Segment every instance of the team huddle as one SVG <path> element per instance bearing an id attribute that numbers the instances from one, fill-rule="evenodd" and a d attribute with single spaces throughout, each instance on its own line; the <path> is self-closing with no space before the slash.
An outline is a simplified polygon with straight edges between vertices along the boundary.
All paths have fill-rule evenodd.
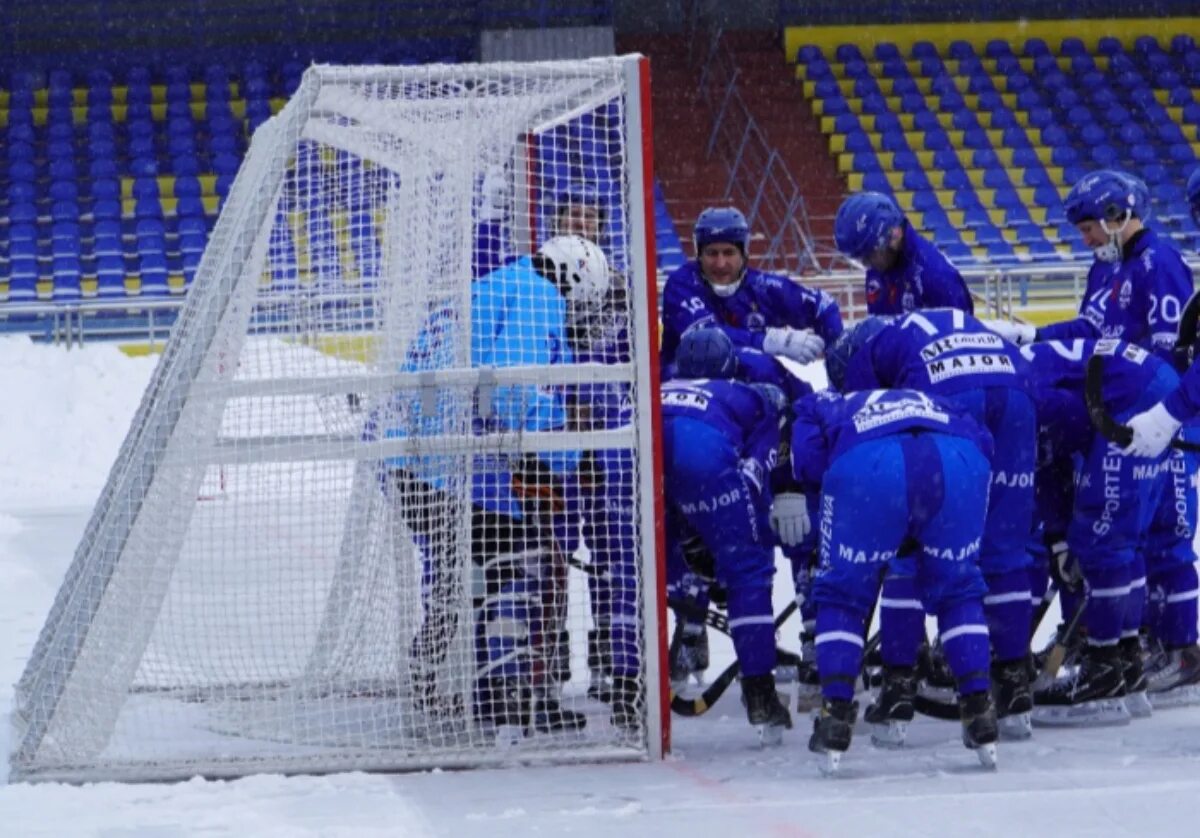
<path id="1" fill-rule="evenodd" d="M 703 611 L 716 596 L 726 607 L 748 718 L 768 743 L 793 723 L 775 688 L 777 657 L 771 597 L 776 547 L 789 559 L 804 622 L 800 674 L 820 696 L 801 691 L 800 710 L 819 701 L 809 745 L 831 772 L 849 747 L 858 712 L 854 691 L 868 657 L 879 666 L 876 694 L 863 714 L 880 746 L 899 746 L 918 707 L 941 707 L 933 688 L 952 689 L 949 708 L 961 721 L 964 744 L 994 767 L 997 740 L 1029 738 L 1035 725 L 1121 724 L 1161 707 L 1200 700 L 1195 533 L 1197 456 L 1186 446 L 1200 402 L 1200 367 L 1190 368 L 1196 325 L 1191 273 L 1176 250 L 1149 228 L 1146 185 L 1122 172 L 1104 170 L 1082 177 L 1064 201 L 1068 217 L 1095 252 L 1078 318 L 1041 327 L 975 319 L 966 286 L 954 267 L 910 226 L 888 196 L 865 192 L 846 199 L 834 225 L 839 250 L 865 264 L 868 317 L 844 331 L 837 305 L 825 294 L 746 266 L 750 230 L 738 210 L 709 209 L 696 220 L 696 260 L 673 272 L 663 292 L 662 405 L 669 551 L 668 600 L 676 609 L 670 672 L 677 691 L 708 664 Z M 1064 616 L 1054 650 L 1034 655 L 1031 633 L 1056 593 Z M 830 388 L 814 393 L 782 360 L 806 364 L 823 356 Z M 1096 411 L 1126 435 L 1116 442 L 1093 428 Z M 926 641 L 925 614 L 937 617 L 937 638 Z M 1189 182 L 1189 197 L 1200 206 L 1200 172 Z M 880 632 L 867 637 L 876 611 Z"/>
<path id="2" fill-rule="evenodd" d="M 856 683 L 866 675 L 876 690 L 862 714 L 879 746 L 901 746 L 915 712 L 961 720 L 963 743 L 994 767 L 998 740 L 1029 738 L 1035 725 L 1119 724 L 1172 704 L 1200 701 L 1196 553 L 1198 455 L 1187 448 L 1200 410 L 1200 365 L 1191 364 L 1200 302 L 1180 253 L 1147 226 L 1147 187 L 1126 173 L 1104 170 L 1082 177 L 1064 201 L 1068 217 L 1095 253 L 1077 318 L 1040 327 L 974 318 L 972 298 L 958 270 L 912 228 L 890 197 L 869 191 L 846 199 L 834 224 L 838 248 L 866 266 L 867 317 L 848 329 L 830 295 L 748 266 L 750 227 L 736 208 L 708 208 L 693 228 L 696 258 L 672 272 L 663 289 L 660 399 L 667 542 L 667 601 L 675 616 L 669 659 L 673 706 L 708 665 L 707 626 L 727 630 L 733 642 L 746 716 L 766 743 L 778 742 L 793 719 L 775 684 L 785 660 L 799 678 L 799 710 L 815 710 L 809 745 L 831 772 L 849 747 L 857 718 Z M 424 557 L 424 617 L 410 650 L 415 706 L 435 735 L 453 736 L 464 714 L 502 740 L 585 729 L 589 717 L 562 700 L 571 675 L 566 613 L 566 563 L 581 541 L 589 546 L 588 696 L 605 704 L 617 735 L 641 736 L 645 709 L 641 659 L 636 471 L 632 449 L 504 454 L 476 464 L 465 488 L 454 456 L 412 455 L 384 461 L 379 478 Z M 564 194 L 550 237 L 530 256 L 506 254 L 503 200 L 485 188 L 471 302 L 471 366 L 628 364 L 631 354 L 623 276 L 605 255 L 604 210 L 587 191 Z M 367 436 L 419 438 L 439 434 L 628 428 L 633 408 L 629 383 L 563 379 L 547 385 L 482 383 L 463 428 L 450 395 L 402 394 L 373 413 Z M 466 555 L 475 569 L 472 707 L 444 676 L 447 641 L 463 622 L 455 593 Z M 450 310 L 432 313 L 408 350 L 405 368 L 423 375 L 456 364 L 461 326 Z M 777 649 L 772 597 L 777 549 L 788 559 L 804 627 L 799 656 Z M 1064 618 L 1052 647 L 1034 655 L 1030 637 L 1056 595 Z M 793 368 L 823 360 L 830 387 L 816 392 Z M 1188 185 L 1200 213 L 1200 171 Z M 936 617 L 937 636 L 926 638 L 926 614 Z"/>

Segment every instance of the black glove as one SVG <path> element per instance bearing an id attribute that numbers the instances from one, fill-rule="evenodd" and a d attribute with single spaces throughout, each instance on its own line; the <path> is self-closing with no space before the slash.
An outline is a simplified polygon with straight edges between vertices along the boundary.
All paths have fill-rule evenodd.
<path id="1" fill-rule="evenodd" d="M 1078 562 L 1073 555 L 1069 552 L 1065 535 L 1059 534 L 1046 534 L 1044 542 L 1048 552 L 1050 574 L 1060 591 L 1077 591 L 1081 589 L 1083 582 L 1083 576 Z"/>

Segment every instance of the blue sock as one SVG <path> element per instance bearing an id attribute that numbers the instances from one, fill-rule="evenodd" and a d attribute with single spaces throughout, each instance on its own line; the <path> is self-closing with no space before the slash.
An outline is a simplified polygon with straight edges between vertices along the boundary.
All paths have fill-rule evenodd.
<path id="1" fill-rule="evenodd" d="M 916 663 L 920 644 L 925 638 L 925 613 L 914 577 L 897 577 L 889 576 L 884 579 L 879 605 L 882 661 L 888 667 L 913 667 Z"/>
<path id="2" fill-rule="evenodd" d="M 1118 642 L 1123 629 L 1126 605 L 1130 597 L 1131 566 L 1127 563 L 1119 566 L 1096 568 L 1086 572 L 1088 595 L 1085 617 L 1088 633 L 1088 643 L 1092 646 L 1111 646 Z"/>
<path id="3" fill-rule="evenodd" d="M 1137 638 L 1143 623 L 1147 597 L 1147 584 L 1144 560 L 1139 553 L 1130 568 L 1130 592 L 1126 601 L 1121 633 L 1121 638 Z"/>
<path id="4" fill-rule="evenodd" d="M 734 588 L 728 591 L 728 607 L 730 631 L 742 676 L 756 676 L 771 672 L 776 665 L 775 632 L 773 621 L 771 590 L 769 586 L 754 585 Z"/>
<path id="5" fill-rule="evenodd" d="M 960 696 L 988 689 L 990 682 L 989 674 L 990 654 L 988 630 L 982 603 L 977 600 L 969 600 L 945 606 L 938 613 L 938 624 L 941 641 L 947 662 L 955 676 Z"/>
<path id="6" fill-rule="evenodd" d="M 1165 572 L 1153 574 L 1151 586 L 1159 603 L 1157 618 L 1150 626 L 1166 648 L 1174 649 L 1192 645 L 1197 642 L 1198 596 L 1200 586 L 1195 565 L 1176 565 Z"/>
<path id="7" fill-rule="evenodd" d="M 984 575 L 989 590 L 983 601 L 993 650 L 998 661 L 1011 661 L 1025 658 L 1028 653 L 1030 626 L 1033 611 L 1028 584 L 1030 574 L 1023 568 L 1002 573 Z"/>
<path id="8" fill-rule="evenodd" d="M 852 700 L 854 693 L 854 684 L 862 665 L 864 616 L 842 606 L 821 603 L 818 608 L 816 627 L 816 655 L 823 696 L 827 699 Z"/>

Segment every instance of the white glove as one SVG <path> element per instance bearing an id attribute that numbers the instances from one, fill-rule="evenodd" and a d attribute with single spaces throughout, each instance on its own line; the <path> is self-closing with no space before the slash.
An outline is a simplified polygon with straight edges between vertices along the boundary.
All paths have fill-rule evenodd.
<path id="1" fill-rule="evenodd" d="M 805 496 L 799 493 L 788 492 L 776 495 L 770 514 L 770 521 L 782 544 L 789 546 L 798 545 L 811 530 L 811 522 L 808 514 Z"/>
<path id="2" fill-rule="evenodd" d="M 825 347 L 823 339 L 810 330 L 799 330 L 788 327 L 766 329 L 763 342 L 763 351 L 771 355 L 786 357 L 800 363 L 808 363 L 818 359 Z"/>
<path id="3" fill-rule="evenodd" d="M 492 166 L 486 171 L 481 186 L 481 200 L 479 216 L 479 221 L 498 221 L 504 219 L 507 200 L 508 184 L 502 168 L 497 166 Z"/>
<path id="4" fill-rule="evenodd" d="M 1170 444 L 1182 424 L 1172 416 L 1160 402 L 1150 409 L 1131 418 L 1128 423 L 1133 433 L 1130 445 L 1124 449 L 1123 454 L 1143 457 L 1158 457 Z"/>
<path id="5" fill-rule="evenodd" d="M 983 319 L 982 323 L 985 327 L 1007 340 L 1019 346 L 1031 344 L 1036 341 L 1036 327 L 1031 324 L 1014 321 L 998 319 Z"/>

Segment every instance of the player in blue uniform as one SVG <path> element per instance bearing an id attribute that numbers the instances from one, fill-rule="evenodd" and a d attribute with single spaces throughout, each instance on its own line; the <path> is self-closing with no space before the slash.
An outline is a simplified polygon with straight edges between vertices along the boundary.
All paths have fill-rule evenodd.
<path id="1" fill-rule="evenodd" d="M 1027 544 L 1033 516 L 1033 485 L 1037 440 L 1035 407 L 1026 383 L 1027 365 L 1015 346 L 999 337 L 970 315 L 958 309 L 927 309 L 896 318 L 871 317 L 851 329 L 827 352 L 826 363 L 832 387 L 844 391 L 905 388 L 938 395 L 963 410 L 991 433 L 995 444 L 991 485 L 980 563 L 989 590 L 985 602 L 993 653 L 992 676 L 1002 733 L 1015 739 L 1028 737 L 1031 706 L 1027 669 L 1032 611 Z M 884 683 L 877 702 L 867 709 L 865 718 L 874 724 L 894 723 L 889 734 L 877 733 L 890 741 L 902 735 L 903 724 L 912 720 L 917 647 L 924 634 L 924 610 L 916 593 L 912 562 L 901 560 L 892 563 L 880 605 Z"/>
<path id="2" fill-rule="evenodd" d="M 748 266 L 750 230 L 743 213 L 733 208 L 708 208 L 698 215 L 693 234 L 696 257 L 673 271 L 664 285 L 662 312 L 663 329 L 660 358 L 664 368 L 673 362 L 680 339 L 689 329 L 715 326 L 725 331 L 736 345 L 758 349 L 770 355 L 807 363 L 819 357 L 827 343 L 831 343 L 843 330 L 838 304 L 825 292 L 804 287 L 785 276 L 761 272 Z"/>
<path id="3" fill-rule="evenodd" d="M 782 396 L 772 385 L 750 385 L 735 381 L 679 378 L 664 383 L 661 394 L 663 437 L 664 492 L 667 506 L 669 561 L 678 565 L 684 558 L 678 554 L 686 537 L 697 535 L 712 557 L 715 580 L 725 592 L 734 648 L 741 671 L 743 695 L 750 723 L 758 728 L 764 743 L 778 742 L 784 728 L 791 728 L 790 715 L 777 696 L 773 671 L 776 665 L 772 601 L 774 566 L 774 540 L 769 520 L 771 495 L 768 477 L 778 458 Z"/>
<path id="4" fill-rule="evenodd" d="M 1181 429 L 1188 427 L 1194 440 L 1194 429 L 1200 417 L 1200 365 L 1194 361 L 1195 336 L 1182 336 L 1176 351 L 1176 367 L 1184 372 L 1178 387 L 1153 407 L 1130 418 L 1128 424 L 1134 434 L 1125 454 L 1157 458 L 1167 452 L 1171 480 L 1157 514 L 1160 518 L 1148 557 L 1148 613 L 1146 621 L 1151 636 L 1151 652 L 1146 663 L 1147 691 L 1154 706 L 1170 706 L 1200 699 L 1200 648 L 1197 644 L 1197 598 L 1200 594 L 1190 528 L 1197 502 L 1193 472 L 1189 470 L 1189 459 L 1182 451 L 1166 450 Z M 1195 181 L 1196 211 L 1200 215 L 1200 169 L 1189 182 Z M 1194 297 L 1187 308 L 1200 304 Z M 1185 320 L 1181 328 L 1193 327 Z"/>
<path id="5" fill-rule="evenodd" d="M 1070 190 L 1064 204 L 1068 219 L 1076 226 L 1096 257 L 1089 271 L 1077 318 L 1036 328 L 1029 324 L 1004 321 L 987 321 L 988 327 L 1020 346 L 1036 340 L 1056 340 L 1114 338 L 1137 344 L 1169 360 L 1184 303 L 1192 296 L 1193 277 L 1176 248 L 1145 224 L 1149 208 L 1148 191 L 1143 182 L 1127 173 L 1101 169 L 1082 178 Z"/>
<path id="6" fill-rule="evenodd" d="M 1154 534 L 1148 533 L 1168 467 L 1165 460 L 1124 455 L 1120 446 L 1092 430 L 1085 405 L 1084 385 L 1087 360 L 1094 354 L 1105 358 L 1103 399 L 1108 412 L 1120 422 L 1151 405 L 1179 381 L 1171 366 L 1142 348 L 1119 340 L 1038 342 L 1023 348 L 1037 400 L 1043 462 L 1040 467 L 1038 493 L 1048 541 L 1065 540 L 1068 555 L 1076 560 L 1086 586 L 1087 604 L 1085 614 L 1087 642 L 1078 671 L 1035 693 L 1034 721 L 1052 724 L 1126 723 L 1132 713 L 1147 713 L 1138 636 L 1143 617 L 1147 548 Z M 1065 612 L 1071 610 L 1069 591 L 1062 591 Z M 1059 476 L 1043 482 L 1042 472 Z M 1062 472 L 1073 473 L 1074 480 L 1061 478 Z"/>
<path id="7" fill-rule="evenodd" d="M 890 197 L 881 193 L 868 191 L 851 195 L 841 205 L 835 219 L 834 235 L 839 252 L 866 265 L 866 296 L 868 312 L 872 314 L 901 314 L 922 308 L 951 307 L 973 314 L 973 301 L 962 276 L 934 245 L 916 232 Z"/>
<path id="8" fill-rule="evenodd" d="M 546 730 L 583 727 L 584 716 L 561 708 L 550 668 L 562 610 L 555 581 L 561 574 L 561 539 L 570 532 L 559 527 L 564 485 L 574 479 L 581 453 L 570 452 L 480 459 L 471 470 L 470 549 L 458 543 L 461 458 L 451 453 L 396 457 L 385 462 L 385 484 L 425 554 L 425 617 L 412 648 L 412 669 L 417 705 L 433 718 L 456 715 L 437 683 L 437 673 L 457 624 L 456 591 L 462 577 L 461 557 L 469 553 L 485 580 L 476 633 L 479 670 L 476 691 L 476 715 L 503 736 L 517 736 L 530 724 Z M 550 238 L 533 256 L 517 259 L 477 280 L 472 287 L 470 335 L 462 335 L 462 322 L 450 308 L 432 311 L 406 354 L 406 371 L 427 372 L 457 367 L 459 350 L 468 343 L 471 367 L 505 367 L 572 363 L 581 346 L 579 323 L 607 297 L 609 278 L 607 259 L 593 243 L 574 235 Z M 445 434 L 548 430 L 568 427 L 568 406 L 562 389 L 508 383 L 490 389 L 467 418 L 455 388 L 441 388 L 432 399 L 410 391 L 396 395 L 371 424 L 389 437 L 434 437 Z"/>
<path id="9" fill-rule="evenodd" d="M 783 394 L 785 407 L 813 390 L 809 384 L 789 371 L 778 359 L 748 347 L 736 347 L 722 329 L 699 328 L 688 331 L 681 340 L 675 363 L 667 368 L 670 377 L 736 380 L 753 384 L 770 384 Z M 670 649 L 671 679 L 677 690 L 691 676 L 705 668 L 707 649 L 703 623 L 696 614 L 709 602 L 712 559 L 698 535 L 683 539 L 679 552 L 687 561 L 668 566 L 668 597 L 691 602 L 691 609 L 676 609 L 676 626 Z M 816 616 L 808 592 L 808 579 L 815 560 L 815 534 L 800 532 L 785 525 L 794 519 L 784 511 L 789 504 L 806 502 L 802 496 L 787 495 L 788 468 L 782 463 L 770 476 L 771 485 L 784 493 L 775 496 L 772 505 L 772 523 L 779 537 L 779 545 L 791 563 L 797 599 L 809 633 Z M 811 683 L 815 685 L 815 666 L 804 667 L 803 675 L 811 669 Z M 812 664 L 811 651 L 805 661 Z M 814 498 L 809 501 L 815 514 Z"/>
<path id="10" fill-rule="evenodd" d="M 983 602 L 986 588 L 978 563 L 988 497 L 990 436 L 964 413 L 940 398 L 913 390 L 874 390 L 841 395 L 825 390 L 796 402 L 790 450 L 794 480 L 805 493 L 820 493 L 820 563 L 812 588 L 817 607 L 816 651 L 824 701 L 808 747 L 827 756 L 827 770 L 834 770 L 850 742 L 855 713 L 854 685 L 862 663 L 866 623 L 879 590 L 881 575 L 906 542 L 913 542 L 919 595 L 937 617 L 942 645 L 957 682 L 964 740 L 968 748 L 979 749 L 982 763 L 994 766 L 998 723 L 989 687 L 989 640 Z"/>

